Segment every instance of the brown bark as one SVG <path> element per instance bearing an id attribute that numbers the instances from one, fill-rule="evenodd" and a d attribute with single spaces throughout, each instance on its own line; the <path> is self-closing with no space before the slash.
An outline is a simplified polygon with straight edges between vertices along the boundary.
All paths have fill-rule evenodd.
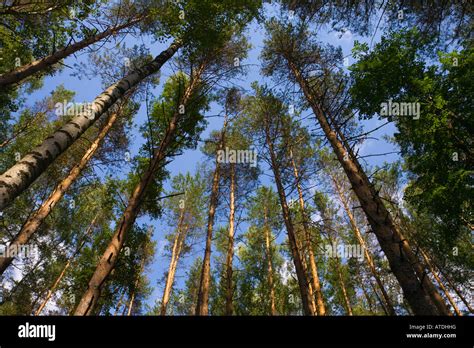
<path id="1" fill-rule="evenodd" d="M 208 315 L 208 307 L 210 284 L 210 262 L 212 242 L 212 237 L 214 222 L 215 211 L 217 206 L 219 190 L 220 172 L 221 168 L 216 156 L 216 161 L 212 184 L 209 209 L 208 215 L 208 219 L 205 251 L 202 268 L 195 314 L 198 315 Z M 224 133 L 223 133 L 221 137 L 219 148 L 223 149 Z M 224 123 L 224 131 L 225 133 L 226 120 Z"/>
<path id="2" fill-rule="evenodd" d="M 147 187 L 154 179 L 156 171 L 162 166 L 167 154 L 167 149 L 175 139 L 178 123 L 183 116 L 176 110 L 169 123 L 159 147 L 155 151 L 153 157 L 149 166 L 142 176 L 141 180 L 134 189 L 120 222 L 110 242 L 101 258 L 93 275 L 89 282 L 88 287 L 75 311 L 74 315 L 90 315 L 95 307 L 107 278 L 115 266 L 127 233 L 134 223 L 140 209 L 141 203 Z M 204 69 L 203 64 L 193 77 L 181 100 L 181 105 L 187 105 L 193 93 L 199 84 L 201 75 Z"/>
<path id="3" fill-rule="evenodd" d="M 270 228 L 268 224 L 268 215 L 267 208 L 265 205 L 264 212 L 264 219 L 265 241 L 265 245 L 267 264 L 268 279 L 268 283 L 270 291 L 270 312 L 272 316 L 277 315 L 275 296 L 275 291 L 274 286 L 272 254 L 271 247 L 271 243 L 270 239 L 271 237 L 270 232 Z"/>
<path id="4" fill-rule="evenodd" d="M 172 253 L 171 259 L 168 272 L 165 288 L 163 293 L 162 300 L 160 308 L 160 313 L 162 316 L 166 315 L 166 311 L 175 277 L 177 266 L 184 242 L 186 233 L 187 227 L 183 227 L 184 215 L 185 215 L 184 207 L 181 211 L 176 234 L 173 244 Z"/>
<path id="5" fill-rule="evenodd" d="M 77 179 L 87 165 L 114 124 L 117 118 L 117 113 L 112 113 L 109 118 L 106 125 L 102 129 L 94 141 L 77 164 L 72 168 L 67 177 L 66 177 L 58 184 L 50 195 L 42 204 L 38 210 L 25 222 L 20 231 L 11 242 L 7 249 L 13 248 L 17 248 L 22 245 L 26 244 L 37 231 L 40 226 L 45 220 L 70 187 Z M 2 274 L 13 261 L 14 257 L 0 257 L 0 274 Z"/>
<path id="6" fill-rule="evenodd" d="M 82 240 L 77 248 L 67 261 L 61 272 L 57 278 L 48 292 L 45 298 L 39 307 L 33 315 L 38 316 L 42 311 L 46 305 L 49 301 L 57 287 L 66 273 L 74 259 L 79 253 L 85 244 L 89 235 L 91 234 L 94 226 L 98 217 L 97 213 L 89 226 Z"/>
<path id="7" fill-rule="evenodd" d="M 282 210 L 283 217 L 288 236 L 290 247 L 290 249 L 294 263 L 303 306 L 303 310 L 306 315 L 314 315 L 315 310 L 312 306 L 312 299 L 309 293 L 309 283 L 303 264 L 300 252 L 298 247 L 295 233 L 293 223 L 287 203 L 286 194 L 282 182 L 278 162 L 274 151 L 273 144 L 270 138 L 268 123 L 265 126 L 266 141 L 271 159 L 271 165 L 275 180 Z"/>
<path id="8" fill-rule="evenodd" d="M 332 128 L 328 121 L 327 116 L 318 102 L 318 97 L 313 94 L 309 85 L 293 62 L 289 58 L 288 63 L 290 68 L 301 88 L 316 117 L 319 124 L 332 147 L 347 176 L 374 233 L 389 262 L 391 269 L 401 286 L 408 301 L 414 312 L 418 315 L 449 315 L 450 313 L 443 300 L 430 280 L 407 241 L 394 224 L 391 215 L 388 211 L 358 162 L 357 158 L 349 150 L 338 137 L 338 133 Z"/>
<path id="9" fill-rule="evenodd" d="M 343 193 L 341 188 L 335 177 L 332 175 L 330 175 L 337 193 L 345 211 L 348 217 L 353 231 L 359 243 L 363 249 L 366 260 L 370 270 L 381 292 L 385 302 L 386 308 L 390 315 L 395 316 L 396 314 L 394 308 L 393 303 L 388 294 L 383 284 L 375 267 L 375 264 L 364 239 L 358 227 L 354 217 L 350 209 L 346 198 Z"/>
<path id="10" fill-rule="evenodd" d="M 159 71 L 163 64 L 171 58 L 181 45 L 181 42 L 174 42 L 168 49 L 160 53 L 154 60 L 138 69 L 133 71 L 125 77 L 112 85 L 108 88 L 94 100 L 89 110 L 80 113 L 75 116 L 66 124 L 43 141 L 42 144 L 36 147 L 19 161 L 0 176 L 0 211 L 8 205 L 34 182 L 48 167 L 58 157 L 63 153 L 88 129 L 105 113 L 109 110 L 112 105 L 128 93 L 145 78 Z"/>
<path id="11" fill-rule="evenodd" d="M 293 168 L 293 171 L 299 196 L 299 201 L 302 217 L 303 227 L 305 235 L 306 243 L 306 249 L 308 253 L 312 282 L 312 286 L 316 295 L 316 310 L 318 315 L 322 316 L 326 314 L 326 311 L 322 292 L 318 273 L 317 266 L 314 255 L 313 248 L 311 241 L 311 237 L 310 228 L 307 217 L 304 203 L 303 192 L 301 187 L 298 169 L 295 162 L 293 155 L 292 149 L 290 147 L 290 156 Z"/>
<path id="12" fill-rule="evenodd" d="M 61 60 L 88 46 L 93 44 L 105 38 L 115 35 L 124 29 L 132 26 L 144 19 L 144 16 L 140 16 L 130 20 L 129 22 L 110 28 L 94 36 L 82 40 L 57 51 L 50 55 L 22 66 L 10 72 L 0 75 L 0 87 L 5 87 L 10 85 L 17 84 L 29 77 L 52 66 Z"/>
<path id="13" fill-rule="evenodd" d="M 234 226 L 235 214 L 235 189 L 236 185 L 235 180 L 235 163 L 230 163 L 230 205 L 229 218 L 228 241 L 228 245 L 226 261 L 226 294 L 225 315 L 233 315 L 233 268 L 232 268 L 234 249 L 234 236 L 235 230 Z"/>

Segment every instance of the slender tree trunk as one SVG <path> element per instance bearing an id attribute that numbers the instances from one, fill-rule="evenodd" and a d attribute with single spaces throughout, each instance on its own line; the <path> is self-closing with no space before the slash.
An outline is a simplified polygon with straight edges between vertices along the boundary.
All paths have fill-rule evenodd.
<path id="1" fill-rule="evenodd" d="M 230 205 L 229 218 L 228 241 L 228 245 L 226 261 L 226 294 L 225 315 L 233 315 L 233 268 L 232 268 L 234 249 L 234 234 L 235 230 L 234 226 L 235 214 L 235 189 L 236 185 L 235 180 L 235 163 L 230 163 Z"/>
<path id="2" fill-rule="evenodd" d="M 44 201 L 38 210 L 26 222 L 7 248 L 7 250 L 15 250 L 20 246 L 26 244 L 37 231 L 40 226 L 45 220 L 70 187 L 77 179 L 87 165 L 114 124 L 117 118 L 117 113 L 113 112 L 110 116 L 106 124 L 102 129 L 94 141 L 78 163 L 72 168 L 67 177 L 62 180 L 55 188 L 48 198 Z M 2 274 L 13 261 L 14 257 L 0 257 L 0 274 Z"/>
<path id="3" fill-rule="evenodd" d="M 0 88 L 4 88 L 10 85 L 18 84 L 27 78 L 54 65 L 63 59 L 86 47 L 87 47 L 105 38 L 115 35 L 124 29 L 132 26 L 143 20 L 145 16 L 139 16 L 121 25 L 110 28 L 94 36 L 82 40 L 57 51 L 50 55 L 22 66 L 10 72 L 0 75 Z"/>
<path id="4" fill-rule="evenodd" d="M 452 306 L 455 312 L 458 316 L 462 316 L 462 314 L 459 309 L 451 295 L 450 296 L 449 292 L 444 285 L 429 259 L 428 255 L 420 248 L 419 250 L 426 264 L 429 268 L 434 277 L 439 285 L 440 289 L 441 289 Z"/>
<path id="5" fill-rule="evenodd" d="M 265 245 L 267 264 L 268 279 L 268 283 L 270 291 L 270 312 L 272 316 L 277 315 L 275 296 L 274 282 L 273 275 L 273 261 L 271 247 L 271 241 L 270 228 L 268 224 L 268 217 L 267 206 L 265 206 L 264 211 L 264 218 L 265 240 Z"/>
<path id="6" fill-rule="evenodd" d="M 163 293 L 162 300 L 160 308 L 160 312 L 162 316 L 166 315 L 166 311 L 174 281 L 176 271 L 178 262 L 184 241 L 186 231 L 182 231 L 183 229 L 184 213 L 184 207 L 181 211 L 176 234 L 173 244 L 172 253 L 171 259 L 168 272 L 165 288 Z"/>
<path id="7" fill-rule="evenodd" d="M 74 259 L 79 253 L 85 244 L 92 231 L 98 217 L 97 213 L 89 226 L 81 242 L 78 247 L 75 251 L 69 258 L 66 263 L 61 272 L 52 286 L 48 292 L 45 298 L 39 307 L 34 314 L 36 316 L 40 315 L 40 314 L 54 293 L 57 287 L 66 273 Z"/>
<path id="8" fill-rule="evenodd" d="M 210 284 L 210 262 L 212 242 L 212 237 L 215 212 L 217 206 L 219 190 L 220 172 L 220 165 L 216 157 L 216 161 L 212 184 L 208 217 L 207 232 L 205 252 L 203 262 L 199 287 L 195 315 L 208 315 L 208 307 Z M 223 137 L 221 140 L 221 144 L 220 148 L 222 148 Z"/>
<path id="9" fill-rule="evenodd" d="M 345 148 L 336 131 L 332 129 L 322 108 L 313 94 L 309 85 L 292 61 L 288 60 L 289 66 L 301 88 L 331 146 L 343 168 L 374 232 L 389 262 L 392 271 L 402 287 L 404 294 L 413 310 L 418 315 L 449 315 L 450 313 L 443 300 L 430 280 L 407 241 L 401 233 L 394 225 L 392 217 L 362 169 L 356 157 Z"/>
<path id="10" fill-rule="evenodd" d="M 122 291 L 121 295 L 118 302 L 117 303 L 116 308 L 115 306 L 114 316 L 117 316 L 117 314 L 120 310 L 121 305 L 122 307 L 123 300 L 125 296 L 125 291 Z"/>
<path id="11" fill-rule="evenodd" d="M 153 180 L 156 172 L 163 164 L 163 162 L 167 155 L 168 148 L 175 139 L 178 123 L 183 116 L 176 110 L 172 118 L 169 123 L 159 147 L 155 150 L 154 155 L 147 169 L 142 176 L 140 181 L 135 188 L 129 200 L 126 208 L 111 241 L 102 256 L 92 277 L 89 282 L 88 287 L 75 311 L 74 315 L 90 315 L 92 312 L 100 296 L 102 288 L 108 276 L 115 266 L 127 233 L 134 223 L 139 212 L 142 200 L 146 189 Z M 201 66 L 186 89 L 181 101 L 180 105 L 188 105 L 192 94 L 197 88 L 204 66 Z"/>
<path id="12" fill-rule="evenodd" d="M 375 267 L 375 264 L 363 237 L 357 225 L 354 217 L 350 209 L 347 201 L 344 195 L 340 186 L 335 177 L 331 175 L 331 178 L 334 184 L 337 193 L 345 211 L 348 217 L 353 231 L 359 243 L 363 249 L 366 260 L 370 270 L 372 274 L 375 279 L 384 299 L 387 309 L 390 315 L 395 316 L 396 314 L 394 308 L 393 303 L 388 294 L 383 284 Z"/>
<path id="13" fill-rule="evenodd" d="M 300 257 L 302 264 L 302 268 L 304 273 L 306 277 L 308 290 L 308 297 L 310 298 L 311 306 L 310 306 L 313 312 L 312 315 L 317 315 L 317 309 L 316 302 L 313 289 L 312 282 L 309 278 L 310 278 L 308 271 L 308 267 L 305 253 L 304 252 L 304 248 L 303 243 L 299 238 L 299 237 L 296 233 L 295 235 L 297 248 L 300 253 Z"/>
<path id="14" fill-rule="evenodd" d="M 311 273 L 312 279 L 312 285 L 316 295 L 316 308 L 318 316 L 322 316 L 326 314 L 326 311 L 322 292 L 316 263 L 315 258 L 313 251 L 313 247 L 311 241 L 311 236 L 309 224 L 307 218 L 304 202 L 303 193 L 301 186 L 300 181 L 298 170 L 294 159 L 292 150 L 290 147 L 290 156 L 293 168 L 294 175 L 299 196 L 299 202 L 303 221 L 303 227 L 305 234 L 306 244 L 306 248 L 308 252 Z"/>
<path id="15" fill-rule="evenodd" d="M 303 310 L 306 315 L 314 315 L 315 311 L 312 307 L 312 300 L 309 294 L 309 283 L 304 268 L 298 247 L 292 220 L 287 202 L 286 195 L 282 182 L 279 169 L 279 165 L 275 155 L 272 140 L 271 142 L 268 126 L 266 124 L 265 129 L 267 146 L 269 147 L 269 152 L 271 159 L 271 164 L 280 200 L 284 222 L 287 230 L 290 248 L 294 263 L 303 306 Z"/>
<path id="16" fill-rule="evenodd" d="M 9 144 L 33 125 L 38 118 L 44 114 L 40 112 L 39 112 L 37 113 L 36 113 L 34 117 L 33 117 L 23 126 L 17 131 L 9 138 L 3 141 L 0 145 L 0 149 L 7 146 Z"/>
<path id="17" fill-rule="evenodd" d="M 80 113 L 74 117 L 66 124 L 47 138 L 38 146 L 25 156 L 17 163 L 0 176 L 0 210 L 4 209 L 10 203 L 25 190 L 46 170 L 48 166 L 72 144 L 104 114 L 111 106 L 144 79 L 154 73 L 160 70 L 163 64 L 171 58 L 181 45 L 180 42 L 174 42 L 168 49 L 160 53 L 154 60 L 140 68 L 132 72 L 116 83 L 112 85 L 94 100 L 90 108 Z"/>

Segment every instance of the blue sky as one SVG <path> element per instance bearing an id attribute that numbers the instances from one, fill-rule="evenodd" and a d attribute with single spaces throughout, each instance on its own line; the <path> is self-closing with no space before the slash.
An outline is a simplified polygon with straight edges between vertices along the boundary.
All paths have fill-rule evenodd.
<path id="1" fill-rule="evenodd" d="M 62 84 L 68 89 L 76 93 L 75 102 L 90 102 L 103 91 L 101 80 L 97 77 L 90 79 L 85 78 L 80 80 L 70 74 L 74 71 L 66 67 L 60 73 L 45 79 L 43 88 L 33 93 L 28 100 L 29 105 L 47 96 L 58 86 Z M 147 270 L 151 285 L 155 288 L 147 303 L 152 304 L 157 298 L 161 298 L 162 291 L 164 284 L 157 285 L 158 280 L 162 278 L 164 273 L 168 269 L 169 258 L 161 253 L 165 234 L 171 230 L 173 226 L 166 226 L 160 221 L 151 221 L 144 216 L 137 221 L 141 224 L 150 224 L 154 226 L 155 232 L 153 239 L 158 242 L 158 249 L 154 261 Z M 264 29 L 256 23 L 252 23 L 248 30 L 248 38 L 252 46 L 247 59 L 240 64 L 248 66 L 248 74 L 239 81 L 239 85 L 249 91 L 252 81 L 266 82 L 269 86 L 274 85 L 273 81 L 263 78 L 260 72 L 259 56 L 263 45 Z M 194 172 L 197 164 L 207 160 L 198 149 L 194 150 L 188 150 L 168 165 L 168 169 L 173 176 L 179 173 Z M 370 42 L 370 39 L 357 37 L 348 30 L 345 34 L 323 31 L 318 34 L 321 41 L 341 46 L 343 50 L 344 56 L 349 56 L 353 46 L 354 40 Z M 395 150 L 392 145 L 381 139 L 382 134 L 392 134 L 394 129 L 391 124 L 372 135 L 380 140 L 368 140 L 360 148 L 360 155 L 389 152 Z M 146 109 L 143 104 L 134 119 L 135 127 L 132 136 L 131 153 L 133 157 L 144 142 L 137 129 L 146 121 Z M 139 36 L 139 38 L 128 36 L 124 41 L 128 47 L 144 43 L 150 50 L 151 55 L 155 56 L 167 47 L 167 43 L 153 42 L 150 37 Z M 185 271 L 194 258 L 203 254 L 204 250 L 203 245 L 197 245 L 192 253 L 193 257 L 187 257 L 181 264 L 177 274 L 175 287 L 179 287 L 183 284 Z M 212 130 L 221 129 L 223 119 L 214 117 L 208 119 L 208 126 L 202 135 L 202 139 L 206 138 Z M 66 59 L 65 64 L 72 67 L 79 62 L 87 63 L 87 51 L 82 51 L 75 56 Z M 154 96 L 158 97 L 163 83 L 172 72 L 168 63 L 161 71 L 161 85 L 152 91 Z M 386 161 L 390 162 L 398 158 L 395 154 L 383 157 L 368 157 L 368 163 L 372 165 L 382 163 Z M 363 123 L 365 131 L 379 126 L 382 122 L 374 119 Z M 207 115 L 215 115 L 221 111 L 217 105 L 213 104 Z M 102 51 L 111 49 L 116 43 L 112 42 L 103 46 Z M 266 5 L 267 15 L 271 16 L 275 9 Z M 380 38 L 378 32 L 373 39 L 375 44 Z M 226 223 L 226 217 L 222 217 L 219 222 Z M 280 242 L 284 237 L 284 233 L 280 233 Z M 349 65 L 354 61 L 349 57 Z M 310 112 L 304 111 L 305 116 Z M 243 232 L 242 228 L 237 233 Z M 169 187 L 168 182 L 165 187 Z"/>

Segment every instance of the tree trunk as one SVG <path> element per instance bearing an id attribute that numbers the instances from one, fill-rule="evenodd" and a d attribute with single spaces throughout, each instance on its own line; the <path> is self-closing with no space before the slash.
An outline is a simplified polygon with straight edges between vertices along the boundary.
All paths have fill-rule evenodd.
<path id="1" fill-rule="evenodd" d="M 265 241 L 265 246 L 267 262 L 268 282 L 269 287 L 270 291 L 270 312 L 272 316 L 276 315 L 278 314 L 276 310 L 275 291 L 274 286 L 272 258 L 271 243 L 270 239 L 271 237 L 270 232 L 270 228 L 268 225 L 268 214 L 266 205 L 264 211 L 264 219 Z"/>
<path id="2" fill-rule="evenodd" d="M 102 288 L 106 280 L 116 263 L 127 233 L 134 223 L 139 212 L 141 203 L 146 189 L 154 179 L 155 172 L 159 169 L 167 155 L 167 149 L 175 139 L 178 123 L 183 116 L 177 110 L 170 121 L 163 137 L 161 144 L 155 151 L 149 166 L 143 175 L 140 181 L 135 188 L 129 200 L 126 208 L 111 241 L 102 256 L 92 277 L 89 282 L 88 287 L 75 311 L 74 315 L 90 315 L 94 308 L 100 296 Z M 198 82 L 205 66 L 201 66 L 185 91 L 180 105 L 187 105 L 198 84 Z"/>
<path id="3" fill-rule="evenodd" d="M 347 201 L 335 177 L 331 175 L 331 178 L 334 184 L 337 193 L 345 211 L 348 217 L 353 231 L 359 243 L 363 249 L 366 260 L 370 270 L 381 292 L 385 302 L 386 308 L 390 315 L 395 316 L 396 314 L 393 304 L 381 280 L 375 267 L 375 264 L 363 237 L 357 225 L 354 217 L 350 209 Z"/>
<path id="4" fill-rule="evenodd" d="M 234 248 L 234 234 L 235 230 L 234 226 L 235 214 L 235 185 L 236 187 L 235 178 L 235 163 L 230 163 L 230 205 L 229 218 L 228 241 L 228 245 L 226 261 L 226 294 L 225 315 L 233 315 L 233 268 L 232 268 Z"/>
<path id="5" fill-rule="evenodd" d="M 220 174 L 220 165 L 216 157 L 216 161 L 212 185 L 208 217 L 207 232 L 205 252 L 203 262 L 199 287 L 198 296 L 195 314 L 198 315 L 208 315 L 208 307 L 210 284 L 210 262 L 212 242 L 212 237 L 215 212 L 218 201 Z M 221 137 L 221 145 L 223 140 Z"/>
<path id="6" fill-rule="evenodd" d="M 184 207 L 180 214 L 177 231 L 174 241 L 172 251 L 172 255 L 170 263 L 165 287 L 162 298 L 162 302 L 160 308 L 160 313 L 162 316 L 166 315 L 166 311 L 174 281 L 176 271 L 178 262 L 182 248 L 185 238 L 186 231 L 182 231 L 183 227 L 184 215 Z"/>
<path id="7" fill-rule="evenodd" d="M 303 310 L 306 315 L 314 315 L 315 311 L 312 307 L 312 300 L 309 294 L 309 283 L 304 268 L 298 247 L 293 224 L 288 205 L 287 204 L 286 194 L 282 182 L 279 169 L 279 165 L 274 152 L 272 140 L 271 142 L 268 125 L 265 126 L 266 139 L 266 143 L 269 149 L 269 153 L 271 158 L 271 164 L 281 204 L 283 217 L 289 240 L 290 248 L 294 263 L 303 306 Z"/>
<path id="8" fill-rule="evenodd" d="M 89 235 L 91 234 L 94 226 L 98 217 L 97 213 L 89 226 L 86 233 L 78 247 L 75 251 L 69 258 L 56 280 L 48 292 L 45 298 L 39 307 L 35 312 L 34 315 L 37 316 L 41 313 L 44 308 L 49 301 L 57 287 L 66 273 L 71 264 L 74 259 L 79 253 L 85 244 Z"/>
<path id="9" fill-rule="evenodd" d="M 313 94 L 308 84 L 292 61 L 288 60 L 289 65 L 316 117 L 346 174 L 365 214 L 389 262 L 392 271 L 402 287 L 404 294 L 413 310 L 418 315 L 449 315 L 450 313 L 444 302 L 411 249 L 406 239 L 396 228 L 390 215 L 376 191 L 363 171 L 356 157 L 345 148 L 342 142 L 337 136 L 336 130 L 332 129 L 322 108 Z"/>
<path id="10" fill-rule="evenodd" d="M 38 118 L 43 115 L 41 112 L 37 112 L 34 117 L 33 117 L 23 126 L 17 131 L 12 134 L 11 137 L 3 141 L 0 145 L 0 149 L 7 146 L 9 144 L 33 125 Z"/>
<path id="11" fill-rule="evenodd" d="M 171 58 L 181 45 L 180 42 L 174 42 L 168 49 L 162 52 L 151 62 L 132 72 L 118 82 L 112 85 L 94 100 L 90 109 L 80 113 L 74 117 L 62 127 L 44 140 L 42 144 L 38 146 L 25 156 L 17 163 L 0 176 L 0 210 L 4 209 L 10 203 L 25 190 L 46 170 L 48 166 L 72 144 L 110 108 L 113 104 L 144 79 L 159 70 L 166 61 Z"/>
<path id="12" fill-rule="evenodd" d="M 340 266 L 340 262 L 338 257 L 336 257 L 336 270 L 338 274 L 338 278 L 340 283 L 341 288 L 346 309 L 348 315 L 351 316 L 353 315 L 351 306 L 350 301 L 348 297 L 347 291 Z"/>
<path id="13" fill-rule="evenodd" d="M 311 236 L 309 224 L 307 218 L 304 202 L 303 193 L 301 186 L 300 181 L 298 170 L 294 159 L 292 150 L 290 147 L 290 156 L 293 168 L 293 171 L 299 196 L 299 201 L 302 217 L 303 227 L 305 234 L 306 243 L 306 247 L 308 254 L 312 279 L 312 284 L 314 291 L 316 295 L 316 308 L 318 316 L 322 316 L 326 314 L 326 311 L 322 292 L 318 273 L 317 266 L 314 255 L 313 248 L 311 241 Z"/>
<path id="14" fill-rule="evenodd" d="M 17 248 L 22 245 L 26 244 L 37 231 L 40 226 L 45 220 L 70 187 L 77 179 L 87 165 L 114 124 L 117 118 L 117 113 L 113 112 L 110 116 L 106 124 L 102 129 L 94 141 L 78 163 L 73 167 L 66 178 L 65 178 L 58 184 L 50 195 L 42 204 L 35 214 L 28 219 L 22 227 L 20 231 L 15 237 L 6 250 Z M 14 257 L 0 257 L 0 274 L 2 274 L 13 261 Z"/>
<path id="15" fill-rule="evenodd" d="M 0 88 L 4 88 L 7 86 L 19 83 L 25 79 L 33 75 L 50 67 L 78 51 L 103 39 L 116 34 L 124 29 L 132 26 L 144 19 L 145 16 L 139 16 L 121 25 L 110 28 L 94 36 L 87 38 L 57 51 L 50 55 L 22 66 L 10 72 L 0 75 Z"/>

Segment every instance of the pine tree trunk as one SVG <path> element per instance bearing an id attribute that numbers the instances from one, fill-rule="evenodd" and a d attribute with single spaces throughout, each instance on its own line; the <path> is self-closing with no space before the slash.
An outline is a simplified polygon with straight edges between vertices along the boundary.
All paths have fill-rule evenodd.
<path id="1" fill-rule="evenodd" d="M 311 90 L 308 84 L 292 61 L 288 60 L 289 66 L 301 88 L 317 119 L 345 172 L 376 237 L 389 262 L 392 271 L 402 287 L 404 294 L 413 310 L 418 315 L 450 315 L 446 305 L 417 259 L 403 235 L 396 228 L 390 214 L 362 169 L 356 157 L 349 153 L 337 135 L 336 131 L 332 129 L 324 112 Z"/>
<path id="2" fill-rule="evenodd" d="M 156 150 L 149 166 L 142 176 L 140 181 L 134 189 L 126 208 L 111 241 L 102 256 L 92 277 L 89 282 L 88 287 L 75 311 L 74 315 L 91 315 L 100 296 L 102 288 L 108 276 L 115 266 L 123 245 L 127 233 L 134 223 L 139 212 L 142 200 L 146 189 L 153 180 L 156 172 L 162 165 L 166 158 L 168 149 L 175 139 L 178 123 L 183 116 L 176 110 L 168 125 L 160 145 Z M 189 85 L 186 89 L 181 101 L 181 105 L 187 105 L 199 82 L 205 66 L 201 66 Z"/>
<path id="3" fill-rule="evenodd" d="M 375 264 L 363 237 L 357 225 L 354 217 L 350 209 L 347 201 L 335 177 L 331 176 L 334 186 L 345 211 L 348 217 L 353 231 L 356 237 L 364 252 L 365 257 L 370 270 L 381 292 L 385 302 L 386 308 L 390 315 L 396 316 L 393 304 L 383 284 L 375 267 Z"/>
<path id="4" fill-rule="evenodd" d="M 294 175 L 299 196 L 299 202 L 303 221 L 303 227 L 305 234 L 306 243 L 306 247 L 308 254 L 312 279 L 312 284 L 314 291 L 316 295 L 316 308 L 318 316 L 324 316 L 326 312 L 323 295 L 322 292 L 316 263 L 313 251 L 313 247 L 311 241 L 311 236 L 309 224 L 307 218 L 304 202 L 303 193 L 301 186 L 300 181 L 298 170 L 295 161 L 294 161 L 292 149 L 290 147 L 290 156 L 293 168 Z"/>
<path id="5" fill-rule="evenodd" d="M 268 224 L 268 215 L 267 208 L 265 205 L 264 212 L 264 218 L 265 240 L 265 245 L 267 264 L 268 280 L 268 284 L 270 291 L 270 312 L 272 316 L 277 315 L 276 307 L 275 294 L 273 274 L 273 270 L 271 244 L 270 238 L 271 238 L 269 225 Z"/>
<path id="6" fill-rule="evenodd" d="M 230 163 L 230 205 L 229 218 L 228 241 L 228 245 L 226 261 L 226 294 L 225 315 L 233 315 L 233 268 L 232 268 L 234 248 L 234 234 L 235 230 L 234 226 L 235 214 L 235 185 L 236 187 L 235 178 L 235 163 Z"/>
<path id="7" fill-rule="evenodd" d="M 87 165 L 114 124 L 117 118 L 117 113 L 113 112 L 110 116 L 106 124 L 102 129 L 94 141 L 78 163 L 72 168 L 67 177 L 62 180 L 55 188 L 48 198 L 46 199 L 32 217 L 27 220 L 20 231 L 11 242 L 7 249 L 8 251 L 11 247 L 14 250 L 20 246 L 26 244 L 37 231 L 40 226 L 45 220 L 70 187 L 77 179 Z M 14 257 L 0 257 L 0 274 L 2 274 L 13 261 Z"/>
<path id="8" fill-rule="evenodd" d="M 165 287 L 162 298 L 160 309 L 160 313 L 162 316 L 166 315 L 166 311 L 174 281 L 176 271 L 178 262 L 184 241 L 186 231 L 181 232 L 183 228 L 184 214 L 184 207 L 181 211 L 176 234 L 173 244 L 172 253 Z M 181 237 L 182 233 L 184 235 Z"/>
<path id="9" fill-rule="evenodd" d="M 208 306 L 210 286 L 210 262 L 212 242 L 212 237 L 215 212 L 217 206 L 219 190 L 220 172 L 220 165 L 218 162 L 216 156 L 216 161 L 212 184 L 208 217 L 207 232 L 205 252 L 203 262 L 199 287 L 198 296 L 195 314 L 198 315 L 208 315 Z"/>
<path id="10" fill-rule="evenodd" d="M 33 183 L 47 168 L 56 158 L 64 152 L 112 106 L 117 101 L 144 79 L 154 73 L 160 70 L 163 64 L 171 58 L 181 45 L 179 42 L 174 42 L 168 49 L 162 52 L 151 62 L 132 72 L 118 82 L 112 85 L 94 100 L 90 109 L 80 113 L 72 118 L 69 122 L 44 140 L 42 144 L 38 146 L 25 156 L 17 163 L 0 176 L 0 210 L 4 209 L 10 203 Z"/>
<path id="11" fill-rule="evenodd" d="M 288 236 L 290 247 L 290 249 L 295 267 L 303 308 L 305 315 L 314 315 L 315 311 L 312 307 L 312 299 L 309 293 L 309 284 L 298 247 L 292 220 L 287 202 L 286 196 L 280 174 L 279 166 L 273 147 L 273 143 L 270 138 L 268 123 L 265 127 L 266 139 L 266 143 L 269 149 L 269 153 L 271 158 L 271 165 L 275 180 L 282 210 L 283 217 Z"/>
<path id="12" fill-rule="evenodd" d="M 144 16 L 139 16 L 121 25 L 110 28 L 94 36 L 82 40 L 57 51 L 52 54 L 41 59 L 36 60 L 28 64 L 22 66 L 10 72 L 6 73 L 0 75 L 0 88 L 4 88 L 9 85 L 18 84 L 25 79 L 33 75 L 50 67 L 78 51 L 95 43 L 105 38 L 115 35 L 124 29 L 132 26 L 144 19 Z"/>
<path id="13" fill-rule="evenodd" d="M 61 272 L 52 286 L 48 292 L 45 298 L 39 307 L 34 314 L 36 316 L 40 315 L 40 314 L 46 305 L 49 301 L 57 287 L 66 273 L 75 257 L 77 256 L 85 244 L 89 235 L 91 234 L 94 226 L 98 217 L 97 213 L 89 226 L 86 233 L 78 247 L 75 251 L 69 258 L 66 263 Z"/>

